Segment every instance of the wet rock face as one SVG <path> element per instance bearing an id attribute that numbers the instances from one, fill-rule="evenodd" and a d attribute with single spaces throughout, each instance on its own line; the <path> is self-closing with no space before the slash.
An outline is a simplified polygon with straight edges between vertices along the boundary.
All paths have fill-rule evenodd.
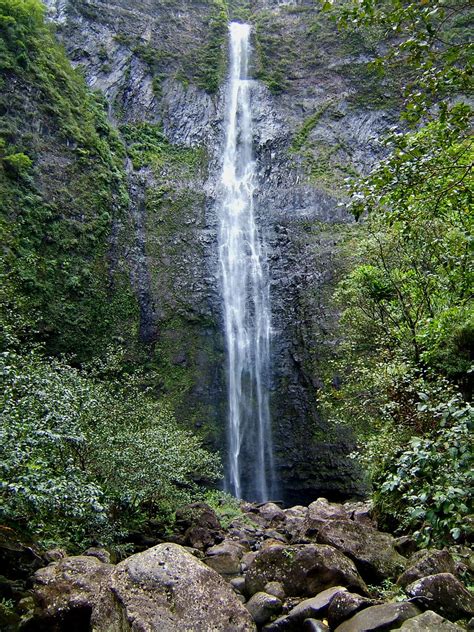
<path id="1" fill-rule="evenodd" d="M 262 79 L 253 83 L 254 148 L 259 181 L 255 201 L 258 222 L 268 247 L 272 306 L 272 356 L 273 374 L 271 400 L 276 462 L 281 482 L 280 497 L 289 504 L 308 503 L 321 494 L 338 500 L 363 494 L 364 484 L 347 455 L 353 448 L 353 437 L 346 431 L 332 429 L 330 441 L 328 424 L 317 413 L 314 397 L 335 343 L 334 326 L 337 315 L 328 303 L 341 264 L 338 243 L 350 218 L 340 205 L 343 177 L 367 170 L 381 154 L 375 138 L 393 121 L 389 110 L 357 98 L 364 74 L 365 51 L 351 52 L 352 43 L 341 44 L 321 21 L 313 3 L 282 3 L 265 0 L 252 6 L 255 38 L 276 33 L 291 53 L 282 62 L 284 85 L 276 92 L 262 69 L 261 42 L 255 41 L 254 73 Z M 210 23 L 215 19 L 216 3 L 203 0 L 140 0 L 132 5 L 124 0 L 46 0 L 51 20 L 55 20 L 73 63 L 82 68 L 90 85 L 106 94 L 110 118 L 118 126 L 141 123 L 160 124 L 170 145 L 201 150 L 204 164 L 190 173 L 187 165 L 154 168 L 128 163 L 131 201 L 129 223 L 134 237 L 125 254 L 133 270 L 133 282 L 140 304 L 141 337 L 155 352 L 163 364 L 186 375 L 186 388 L 177 415 L 202 427 L 216 447 L 224 445 L 226 409 L 225 372 L 217 242 L 218 221 L 216 205 L 223 133 L 224 89 L 210 94 L 204 89 L 202 63 L 211 35 Z M 225 63 L 225 40 L 218 63 Z"/>

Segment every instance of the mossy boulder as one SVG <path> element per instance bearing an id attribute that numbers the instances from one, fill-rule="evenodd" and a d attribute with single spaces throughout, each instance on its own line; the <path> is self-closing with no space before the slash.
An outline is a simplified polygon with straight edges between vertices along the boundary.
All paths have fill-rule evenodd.
<path id="1" fill-rule="evenodd" d="M 339 550 L 353 560 L 357 568 L 366 581 L 379 581 L 389 578 L 394 578 L 406 567 L 406 560 L 395 549 L 395 539 L 391 535 L 380 532 L 366 525 L 347 520 L 332 520 L 326 522 L 319 530 L 317 538 L 318 542 L 332 546 Z"/>
<path id="2" fill-rule="evenodd" d="M 287 596 L 312 596 L 328 588 L 341 585 L 363 594 L 367 594 L 367 588 L 352 561 L 331 546 L 309 544 L 307 545 L 279 546 L 275 545 L 259 552 L 249 567 L 246 574 L 246 592 L 251 595 L 263 590 L 267 582 L 280 581 Z"/>

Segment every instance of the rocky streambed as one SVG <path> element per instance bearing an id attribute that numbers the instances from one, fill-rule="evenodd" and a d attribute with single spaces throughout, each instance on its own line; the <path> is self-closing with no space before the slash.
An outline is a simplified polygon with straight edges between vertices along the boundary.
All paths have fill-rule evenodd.
<path id="1" fill-rule="evenodd" d="M 410 536 L 397 538 L 378 530 L 369 506 L 363 503 L 334 504 L 320 498 L 307 507 L 299 506 L 283 509 L 275 503 L 242 504 L 242 514 L 223 529 L 213 509 L 202 503 L 187 506 L 177 511 L 176 532 L 171 542 L 163 542 L 135 554 L 116 564 L 111 564 L 109 553 L 102 549 L 90 549 L 80 556 L 69 557 L 58 549 L 45 554 L 50 565 L 37 569 L 30 581 L 30 590 L 18 605 L 24 614 L 19 629 L 28 632 L 54 631 L 137 632 L 235 632 L 257 630 L 268 632 L 351 632 L 401 630 L 408 632 L 428 631 L 453 632 L 474 628 L 474 595 L 465 587 L 474 570 L 472 552 L 463 546 L 448 550 L 418 550 Z M 1 552 L 4 562 L 15 557 L 26 572 L 35 552 L 21 549 L 6 551 L 4 546 Z"/>

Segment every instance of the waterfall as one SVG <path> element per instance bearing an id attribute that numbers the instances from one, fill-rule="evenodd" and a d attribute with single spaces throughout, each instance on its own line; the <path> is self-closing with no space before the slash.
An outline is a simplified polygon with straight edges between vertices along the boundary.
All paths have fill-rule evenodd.
<path id="1" fill-rule="evenodd" d="M 251 81 L 248 77 L 250 46 L 250 25 L 230 23 L 230 69 L 226 98 L 225 144 L 221 182 L 219 252 L 222 275 L 222 286 L 228 366 L 228 461 L 226 489 L 238 497 L 250 500 L 265 501 L 275 492 L 275 484 L 269 403 L 270 351 L 271 320 L 268 269 L 264 243 L 255 223 L 254 193 L 257 182 L 256 168 L 252 153 L 252 140 Z"/>

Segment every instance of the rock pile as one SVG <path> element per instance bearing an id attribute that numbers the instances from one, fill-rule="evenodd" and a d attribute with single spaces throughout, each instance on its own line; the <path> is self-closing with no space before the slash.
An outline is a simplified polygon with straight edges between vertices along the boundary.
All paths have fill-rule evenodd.
<path id="1" fill-rule="evenodd" d="M 474 612 L 474 598 L 457 576 L 460 568 L 448 551 L 420 551 L 408 556 L 413 549 L 413 542 L 378 531 L 367 506 L 360 504 L 333 504 L 324 499 L 319 499 L 306 508 L 301 506 L 284 509 L 273 503 L 242 505 L 243 513 L 224 532 L 209 507 L 195 505 L 180 512 L 180 530 L 173 543 L 163 543 L 113 565 L 97 551 L 84 556 L 57 559 L 34 574 L 35 609 L 23 623 L 23 631 L 57 630 L 107 632 L 242 632 L 256 630 L 267 632 L 352 632 L 402 630 L 410 632 L 454 632 L 466 629 Z M 397 599 L 383 600 L 373 584 L 391 586 Z"/>

